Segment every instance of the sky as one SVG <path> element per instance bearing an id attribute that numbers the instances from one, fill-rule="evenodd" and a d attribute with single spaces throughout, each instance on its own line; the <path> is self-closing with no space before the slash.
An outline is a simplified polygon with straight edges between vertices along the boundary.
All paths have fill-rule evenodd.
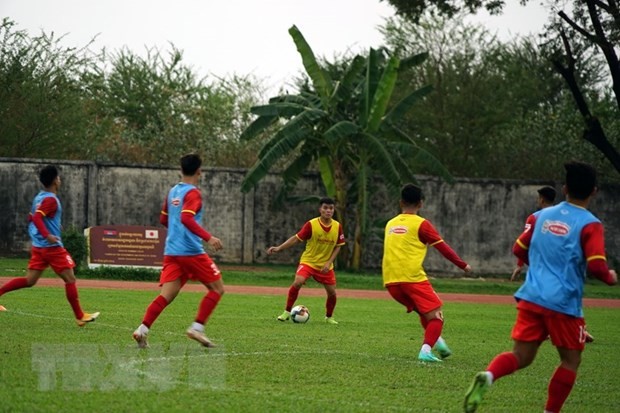
<path id="1" fill-rule="evenodd" d="M 262 81 L 267 90 L 276 90 L 285 85 L 303 69 L 300 57 L 287 30 L 293 25 L 297 25 L 317 56 L 330 58 L 350 50 L 355 52 L 382 45 L 382 37 L 377 28 L 394 13 L 389 3 L 376 0 L 120 0 L 91 1 L 76 0 L 0 0 L 0 15 L 16 22 L 18 30 L 26 30 L 32 37 L 44 31 L 63 37 L 63 46 L 84 46 L 95 37 L 91 50 L 117 50 L 125 46 L 135 53 L 144 54 L 148 48 L 156 47 L 161 51 L 170 50 L 170 43 L 183 52 L 183 61 L 200 76 L 252 75 Z M 474 18 L 502 39 L 508 39 L 512 36 L 538 32 L 546 20 L 547 12 L 534 0 L 526 7 L 519 6 L 517 0 L 508 0 L 509 5 L 504 16 L 492 17 L 482 13 Z"/>

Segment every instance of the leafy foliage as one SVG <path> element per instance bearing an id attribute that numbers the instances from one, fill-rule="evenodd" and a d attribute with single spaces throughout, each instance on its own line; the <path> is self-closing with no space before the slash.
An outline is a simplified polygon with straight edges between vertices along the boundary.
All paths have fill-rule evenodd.
<path id="1" fill-rule="evenodd" d="M 395 7 L 397 13 L 413 21 L 417 21 L 426 13 L 443 15 L 451 18 L 460 13 L 465 12 L 473 13 L 482 8 L 486 9 L 491 14 L 500 14 L 505 3 L 501 0 L 380 0 L 385 1 Z M 520 4 L 525 4 L 528 0 L 520 0 Z"/>
<path id="2" fill-rule="evenodd" d="M 561 172 L 563 163 L 569 158 L 580 158 L 596 165 L 605 175 L 609 175 L 610 165 L 601 162 L 600 156 L 583 141 L 570 139 L 580 134 L 580 119 L 574 116 L 574 107 L 562 81 L 553 71 L 549 63 L 550 52 L 548 47 L 539 45 L 532 38 L 522 38 L 509 43 L 502 43 L 480 26 L 466 23 L 462 14 L 450 19 L 443 17 L 424 17 L 417 23 L 401 18 L 389 19 L 381 29 L 388 45 L 400 56 L 406 56 L 427 47 L 430 56 L 422 65 L 399 76 L 402 86 L 397 91 L 411 84 L 418 86 L 432 84 L 435 90 L 426 97 L 424 104 L 415 106 L 398 124 L 399 128 L 418 139 L 421 146 L 434 153 L 449 170 L 458 176 L 512 178 L 555 178 Z M 610 121 L 616 117 L 613 103 L 598 92 L 603 67 L 593 61 L 582 83 L 599 109 L 606 107 L 600 118 Z"/>
<path id="3" fill-rule="evenodd" d="M 16 30 L 14 22 L 5 17 L 0 24 L 0 151 L 4 156 L 54 158 L 75 158 L 86 144 L 85 138 L 90 120 L 85 110 L 82 91 L 83 83 L 83 74 L 93 70 L 93 61 L 86 48 L 65 48 L 60 45 L 61 39 L 44 33 L 31 38 L 25 31 Z"/>
<path id="4" fill-rule="evenodd" d="M 550 15 L 544 45 L 548 50 L 544 57 L 548 59 L 548 64 L 563 78 L 582 119 L 582 138 L 591 144 L 606 157 L 616 171 L 620 173 L 620 153 L 617 149 L 620 137 L 617 129 L 607 129 L 616 125 L 613 121 L 606 123 L 594 109 L 605 99 L 600 92 L 607 88 L 615 97 L 616 111 L 620 113 L 620 60 L 617 53 L 620 36 L 620 10 L 616 0 L 605 3 L 594 0 L 568 2 L 558 1 L 549 2 Z M 419 22 L 424 15 L 438 15 L 457 20 L 460 12 L 473 13 L 484 7 L 492 14 L 499 14 L 503 11 L 504 2 L 491 0 L 480 1 L 476 0 L 388 0 L 396 9 L 398 14 L 413 22 Z M 594 82 L 604 83 L 599 63 L 605 61 L 607 72 L 605 78 L 612 79 L 610 83 L 593 91 L 591 87 Z M 526 4 L 529 0 L 521 0 L 520 4 Z M 597 48 L 598 55 L 590 52 Z"/>
<path id="5" fill-rule="evenodd" d="M 318 166 L 327 195 L 334 197 L 339 220 L 344 223 L 350 203 L 356 206 L 354 245 L 351 265 L 359 270 L 363 239 L 367 229 L 369 201 L 369 185 L 374 174 L 381 175 L 392 194 L 396 194 L 403 183 L 415 181 L 413 170 L 417 167 L 407 157 L 413 153 L 424 153 L 426 159 L 443 176 L 449 179 L 450 175 L 434 157 L 418 146 L 412 138 L 394 126 L 394 121 L 432 90 L 426 86 L 409 92 L 395 105 L 393 95 L 399 72 L 400 59 L 391 55 L 384 49 L 370 49 L 366 57 L 360 55 L 332 64 L 320 64 L 300 31 L 294 25 L 289 31 L 300 53 L 309 80 L 301 84 L 299 94 L 278 96 L 270 99 L 269 104 L 253 107 L 252 112 L 258 116 L 243 134 L 244 138 L 251 139 L 259 135 L 271 124 L 277 129 L 260 151 L 257 161 L 247 174 L 242 184 L 242 191 L 249 191 L 275 166 L 284 159 L 288 161 L 283 174 L 284 181 L 283 190 L 287 192 L 297 181 L 302 172 L 315 162 Z M 424 55 L 407 61 L 408 66 L 424 61 Z"/>
<path id="6" fill-rule="evenodd" d="M 167 57 L 153 49 L 148 50 L 145 58 L 125 49 L 110 55 L 110 73 L 102 70 L 97 75 L 98 90 L 94 97 L 99 118 L 107 124 L 103 135 L 98 135 L 94 140 L 98 143 L 97 157 L 104 160 L 156 164 L 174 164 L 182 154 L 190 152 L 204 153 L 207 163 L 222 162 L 221 155 L 236 165 L 248 163 L 249 153 L 239 150 L 238 139 L 241 129 L 249 120 L 248 110 L 253 100 L 253 86 L 248 79 L 237 77 L 222 80 L 215 84 L 207 84 L 205 80 L 196 78 L 190 67 L 182 63 L 182 52 L 173 47 Z M 236 154 L 238 160 L 229 159 Z M 111 129 L 114 135 L 109 135 Z"/>
<path id="7" fill-rule="evenodd" d="M 76 265 L 74 270 L 76 274 L 82 272 L 82 268 L 86 263 L 88 256 L 88 249 L 86 237 L 84 236 L 83 232 L 74 227 L 70 227 L 63 231 L 61 237 L 64 246 L 73 259 Z"/>
<path id="8" fill-rule="evenodd" d="M 88 279 L 105 279 L 143 281 L 158 281 L 160 271 L 154 269 L 133 267 L 115 267 L 102 266 L 93 269 L 87 268 L 80 271 L 80 277 Z"/>
<path id="9" fill-rule="evenodd" d="M 187 152 L 201 152 L 207 163 L 225 166 L 248 166 L 253 162 L 259 143 L 242 143 L 238 138 L 250 120 L 249 108 L 257 102 L 261 89 L 252 77 L 233 76 L 221 79 L 199 79 L 183 61 L 183 53 L 172 45 L 168 54 L 148 48 L 144 57 L 127 49 L 94 54 L 89 50 L 93 42 L 79 49 L 61 47 L 61 40 L 45 33 L 32 38 L 27 32 L 17 30 L 14 22 L 5 18 L 0 27 L 0 146 L 3 156 L 76 159 L 159 165 L 177 164 L 178 157 Z"/>

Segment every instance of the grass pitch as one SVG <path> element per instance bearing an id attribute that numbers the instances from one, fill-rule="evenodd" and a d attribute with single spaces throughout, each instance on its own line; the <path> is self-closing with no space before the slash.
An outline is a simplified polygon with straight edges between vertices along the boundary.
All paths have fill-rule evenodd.
<path id="1" fill-rule="evenodd" d="M 516 311 L 511 305 L 478 305 L 447 303 L 444 309 L 446 320 L 444 335 L 454 354 L 441 364 L 426 364 L 416 361 L 423 333 L 417 319 L 396 303 L 388 300 L 340 299 L 334 315 L 341 325 L 334 326 L 323 323 L 324 298 L 305 297 L 302 290 L 298 303 L 308 306 L 312 317 L 307 324 L 282 323 L 274 319 L 281 311 L 286 297 L 268 296 L 225 295 L 207 325 L 207 335 L 219 345 L 218 349 L 206 350 L 184 336 L 202 295 L 183 291 L 154 324 L 149 337 L 150 349 L 138 350 L 130 336 L 154 296 L 154 292 L 80 289 L 80 298 L 85 311 L 102 311 L 101 319 L 82 328 L 76 327 L 62 288 L 36 288 L 6 294 L 1 301 L 10 311 L 0 313 L 0 412 L 178 412 L 197 411 L 220 412 L 460 412 L 464 393 L 475 373 L 484 369 L 494 354 L 511 349 L 510 332 Z M 564 412 L 594 412 L 617 411 L 620 405 L 616 382 L 620 374 L 620 355 L 616 349 L 620 339 L 620 326 L 617 310 L 587 308 L 588 327 L 597 340 L 587 346 L 575 387 L 565 406 Z M 554 347 L 545 342 L 533 366 L 497 382 L 488 393 L 479 412 L 530 412 L 543 410 L 548 380 L 559 362 Z"/>

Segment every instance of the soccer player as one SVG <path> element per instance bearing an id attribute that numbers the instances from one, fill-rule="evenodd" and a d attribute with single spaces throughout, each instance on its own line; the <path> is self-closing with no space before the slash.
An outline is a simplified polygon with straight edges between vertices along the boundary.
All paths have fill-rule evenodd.
<path id="1" fill-rule="evenodd" d="M 537 190 L 538 194 L 537 204 L 539 208 L 539 210 L 529 215 L 525 222 L 524 232 L 530 229 L 535 221 L 536 217 L 540 212 L 543 209 L 553 206 L 556 195 L 556 191 L 553 187 L 547 186 L 543 186 Z M 517 258 L 517 265 L 513 271 L 510 280 L 514 281 L 519 278 L 523 268 L 524 262 L 521 258 Z M 586 330 L 584 332 L 586 339 L 586 343 L 590 343 L 594 341 L 594 337 Z"/>
<path id="2" fill-rule="evenodd" d="M 83 327 L 86 323 L 94 321 L 99 316 L 99 312 L 90 314 L 83 311 L 80 305 L 74 272 L 75 263 L 70 255 L 63 245 L 61 238 L 61 230 L 62 206 L 57 194 L 61 184 L 61 180 L 58 169 L 52 164 L 40 169 L 39 180 L 45 189 L 35 196 L 28 219 L 29 223 L 28 229 L 32 244 L 31 255 L 26 276 L 12 279 L 0 287 L 0 296 L 11 291 L 34 286 L 48 266 L 65 282 L 65 289 L 66 297 L 73 311 L 78 326 Z M 6 310 L 4 307 L 0 306 L 0 310 Z"/>
<path id="3" fill-rule="evenodd" d="M 300 289 L 305 283 L 307 279 L 311 277 L 324 286 L 327 295 L 326 304 L 326 314 L 325 321 L 330 324 L 338 324 L 333 315 L 337 300 L 336 287 L 336 278 L 333 263 L 345 241 L 342 225 L 333 218 L 335 202 L 332 198 L 324 197 L 319 200 L 319 217 L 310 220 L 305 223 L 299 232 L 292 236 L 279 246 L 272 246 L 267 249 L 267 254 L 270 255 L 291 247 L 299 243 L 306 242 L 306 246 L 297 268 L 295 278 L 289 289 L 285 310 L 277 319 L 282 322 L 290 319 L 290 312 L 299 294 Z"/>
<path id="4" fill-rule="evenodd" d="M 418 212 L 422 208 L 424 199 L 421 189 L 413 184 L 405 184 L 401 190 L 400 208 L 401 213 L 389 221 L 385 228 L 383 261 L 382 266 L 383 282 L 390 295 L 398 302 L 405 306 L 408 313 L 416 311 L 424 331 L 423 344 L 418 356 L 419 360 L 427 362 L 439 362 L 453 354 L 441 336 L 443 324 L 442 301 L 434 290 L 423 267 L 428 245 L 435 247 L 443 256 L 467 273 L 471 272 L 471 266 L 462 260 L 441 237 L 430 221 L 419 216 Z M 436 357 L 431 351 L 434 346 L 441 358 Z"/>
<path id="5" fill-rule="evenodd" d="M 555 200 L 556 195 L 556 191 L 553 187 L 549 186 L 543 186 L 537 190 L 538 194 L 537 202 L 538 210 L 527 217 L 524 230 L 528 230 L 531 226 L 535 219 L 542 209 L 552 206 Z M 517 265 L 513 271 L 510 280 L 513 281 L 519 278 L 520 274 L 521 274 L 524 263 L 523 259 L 517 258 Z"/>
<path id="6" fill-rule="evenodd" d="M 597 190 L 596 171 L 589 165 L 574 161 L 565 164 L 566 180 L 563 190 L 567 200 L 555 206 L 544 209 L 536 217 L 531 227 L 526 229 L 519 237 L 513 247 L 514 254 L 529 264 L 525 282 L 515 294 L 517 302 L 517 318 L 512 331 L 513 351 L 499 354 L 492 360 L 485 371 L 476 374 L 464 400 L 464 410 L 468 413 L 475 412 L 481 402 L 483 396 L 493 382 L 530 365 L 535 358 L 540 345 L 548 336 L 557 349 L 561 362 L 550 379 L 545 413 L 559 412 L 572 389 L 586 340 L 582 304 L 583 289 L 586 272 L 611 286 L 617 283 L 617 273 L 609 269 L 606 262 L 603 227 L 600 221 L 586 209 Z"/>
<path id="7" fill-rule="evenodd" d="M 160 222 L 168 228 L 164 254 L 163 267 L 160 277 L 161 292 L 147 308 L 141 325 L 132 334 L 140 349 L 148 347 L 147 336 L 152 325 L 165 308 L 172 302 L 189 279 L 201 282 L 209 290 L 200 303 L 195 320 L 186 331 L 187 337 L 196 341 L 206 347 L 216 347 L 212 341 L 204 334 L 204 325 L 224 294 L 224 287 L 220 271 L 205 251 L 203 245 L 203 240 L 216 251 L 223 249 L 220 239 L 214 237 L 201 226 L 202 214 L 202 199 L 198 185 L 200 181 L 202 160 L 198 154 L 188 154 L 181 158 L 182 181 L 171 188 L 164 202 L 160 216 Z"/>

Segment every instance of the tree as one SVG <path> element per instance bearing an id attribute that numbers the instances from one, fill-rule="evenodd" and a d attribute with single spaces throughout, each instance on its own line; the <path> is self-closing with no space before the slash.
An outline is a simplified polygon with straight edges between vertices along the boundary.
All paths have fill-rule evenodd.
<path id="1" fill-rule="evenodd" d="M 574 3 L 576 19 L 571 19 L 563 10 L 558 13 L 561 19 L 569 25 L 568 29 L 561 27 L 559 31 L 565 54 L 557 57 L 552 60 L 553 65 L 565 80 L 572 95 L 579 111 L 585 122 L 585 129 L 582 136 L 587 141 L 591 143 L 601 151 L 614 166 L 616 170 L 620 173 L 620 155 L 614 145 L 610 142 L 598 116 L 591 111 L 590 105 L 578 80 L 579 70 L 569 38 L 569 31 L 576 33 L 599 48 L 607 62 L 612 82 L 612 87 L 619 110 L 620 108 L 620 63 L 615 49 L 618 45 L 620 33 L 620 12 L 617 0 L 609 0 L 607 4 L 594 0 L 588 0 Z M 583 10 L 585 6 L 587 13 Z"/>
<path id="2" fill-rule="evenodd" d="M 426 12 L 435 13 L 452 17 L 464 11 L 474 13 L 481 8 L 485 9 L 491 14 L 500 14 L 504 5 L 504 1 L 492 0 L 386 0 L 396 9 L 397 13 L 401 15 L 417 21 Z M 519 0 L 521 4 L 525 4 L 528 0 Z"/>
<path id="3" fill-rule="evenodd" d="M 317 165 L 327 194 L 335 198 L 338 219 L 344 223 L 351 191 L 355 192 L 355 223 L 353 252 L 350 264 L 355 270 L 360 268 L 364 236 L 367 232 L 368 186 L 373 173 L 378 173 L 392 192 L 396 193 L 403 182 L 414 181 L 413 169 L 418 161 L 425 161 L 445 177 L 450 176 L 440 163 L 426 151 L 418 147 L 414 140 L 395 126 L 395 122 L 419 100 L 430 92 L 430 86 L 412 91 L 396 104 L 391 101 L 399 70 L 419 64 L 427 55 L 421 54 L 402 60 L 390 55 L 384 50 L 370 50 L 367 56 L 358 55 L 344 63 L 336 81 L 318 62 L 312 50 L 299 30 L 294 26 L 288 29 L 300 54 L 311 86 L 296 95 L 285 95 L 272 98 L 268 104 L 252 108 L 252 112 L 259 117 L 244 131 L 243 139 L 253 139 L 271 126 L 277 130 L 259 153 L 257 161 L 247 174 L 242 184 L 242 191 L 249 191 L 282 159 L 289 160 L 282 175 L 285 189 L 292 188 L 299 178 L 313 163 Z"/>
<path id="4" fill-rule="evenodd" d="M 412 136 L 420 136 L 419 144 L 439 157 L 440 161 L 454 174 L 471 177 L 518 178 L 549 178 L 564 162 L 567 156 L 565 140 L 567 130 L 574 131 L 577 125 L 570 99 L 561 79 L 551 70 L 546 49 L 537 45 L 533 38 L 525 37 L 504 44 L 480 25 L 469 23 L 460 15 L 454 18 L 425 16 L 416 23 L 404 18 L 390 18 L 381 28 L 386 45 L 399 56 L 406 56 L 426 48 L 429 52 L 429 58 L 411 70 L 399 74 L 397 91 L 429 84 L 433 85 L 433 93 L 427 96 L 423 104 L 414 106 L 399 122 L 399 127 Z M 596 89 L 598 68 L 594 66 L 583 82 L 591 90 Z M 569 147 L 576 153 L 578 145 L 573 144 Z"/>
<path id="5" fill-rule="evenodd" d="M 168 55 L 150 48 L 144 58 L 126 49 L 111 53 L 92 53 L 89 49 L 93 42 L 81 48 L 64 48 L 61 39 L 45 33 L 35 37 L 16 29 L 14 22 L 4 18 L 0 25 L 0 150 L 3 156 L 95 160 L 127 163 L 174 164 L 182 154 L 191 151 L 203 152 L 206 163 L 211 165 L 245 167 L 252 163 L 259 143 L 242 144 L 238 137 L 251 120 L 249 108 L 257 102 L 260 88 L 254 78 L 237 76 L 219 79 L 201 79 L 182 61 L 182 52 L 172 45 Z"/>
<path id="6" fill-rule="evenodd" d="M 422 137 L 420 145 L 437 154 L 452 173 L 464 176 L 484 176 L 488 162 L 492 139 L 500 125 L 511 121 L 515 113 L 510 101 L 505 98 L 509 90 L 498 86 L 504 82 L 503 74 L 497 67 L 502 45 L 483 28 L 463 23 L 462 19 L 431 18 L 422 18 L 417 24 L 402 18 L 389 18 L 381 29 L 388 47 L 394 50 L 397 55 L 406 56 L 419 50 L 428 49 L 429 57 L 423 64 L 398 77 L 401 87 L 410 84 L 416 85 L 431 84 L 435 90 L 425 100 L 424 104 L 414 107 L 400 123 L 402 130 Z"/>
<path id="7" fill-rule="evenodd" d="M 238 77 L 207 83 L 205 79 L 198 79 L 191 68 L 184 64 L 182 51 L 172 46 L 168 54 L 164 55 L 158 49 L 148 49 L 145 58 L 125 48 L 111 54 L 103 61 L 111 66 L 108 71 L 103 63 L 97 74 L 89 79 L 91 96 L 100 128 L 92 140 L 95 144 L 94 157 L 105 160 L 167 165 L 175 163 L 182 154 L 193 151 L 204 152 L 206 163 L 213 164 L 227 162 L 229 166 L 249 165 L 250 151 L 240 150 L 238 136 L 250 121 L 249 107 L 257 101 L 254 85 L 249 79 Z"/>
<path id="8" fill-rule="evenodd" d="M 35 37 L 29 36 L 27 32 L 16 30 L 14 22 L 5 17 L 0 25 L 0 151 L 4 156 L 76 159 L 79 155 L 80 149 L 86 145 L 86 132 L 90 120 L 84 109 L 83 76 L 94 69 L 94 59 L 85 48 L 65 48 L 60 45 L 61 39 L 44 33 Z"/>
<path id="9" fill-rule="evenodd" d="M 616 170 L 620 172 L 620 155 L 614 145 L 608 138 L 599 118 L 591 109 L 587 94 L 580 83 L 580 66 L 583 62 L 577 60 L 573 52 L 575 41 L 582 41 L 596 46 L 602 54 L 607 64 L 617 107 L 620 111 L 620 64 L 616 50 L 620 36 L 620 9 L 617 0 L 603 2 L 596 0 L 585 0 L 572 2 L 572 18 L 562 10 L 556 14 L 561 20 L 550 25 L 550 30 L 555 32 L 563 48 L 563 53 L 558 53 L 552 60 L 553 66 L 564 79 L 571 93 L 585 124 L 582 137 L 595 146 L 606 157 Z M 493 14 L 501 13 L 504 2 L 492 0 L 387 0 L 396 8 L 397 13 L 417 21 L 425 12 L 437 13 L 451 17 L 462 10 L 472 13 L 483 7 Z M 564 7 L 564 2 L 554 1 L 559 8 Z M 521 4 L 525 4 L 528 0 L 521 0 Z"/>

